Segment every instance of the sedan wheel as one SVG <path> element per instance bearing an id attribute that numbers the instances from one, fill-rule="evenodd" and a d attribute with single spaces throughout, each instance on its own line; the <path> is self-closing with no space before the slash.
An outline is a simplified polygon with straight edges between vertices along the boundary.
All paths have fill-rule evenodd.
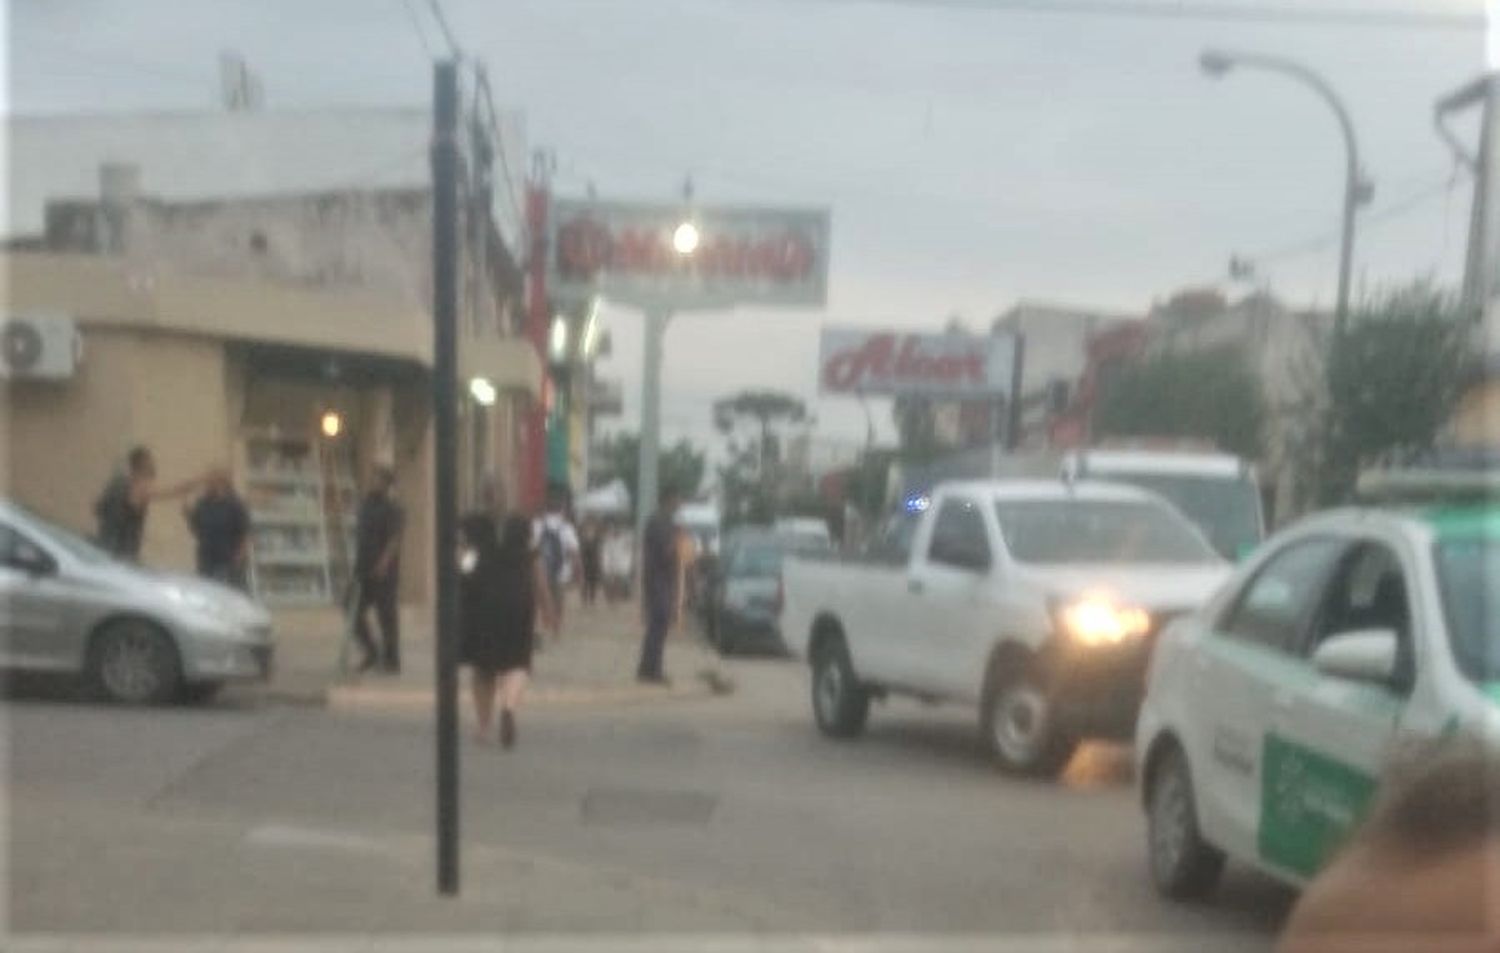
<path id="1" fill-rule="evenodd" d="M 1148 793 L 1148 847 L 1153 880 L 1162 895 L 1177 899 L 1198 898 L 1210 893 L 1216 886 L 1224 865 L 1225 855 L 1205 843 L 1199 830 L 1191 781 L 1186 761 L 1181 752 L 1175 748 L 1162 756 L 1152 771 Z"/>
<path id="2" fill-rule="evenodd" d="M 162 632 L 147 622 L 131 620 L 112 624 L 98 635 L 94 642 L 90 669 L 95 686 L 110 700 L 126 704 L 150 704 L 163 702 L 175 696 L 181 680 L 179 664 L 175 648 Z"/>

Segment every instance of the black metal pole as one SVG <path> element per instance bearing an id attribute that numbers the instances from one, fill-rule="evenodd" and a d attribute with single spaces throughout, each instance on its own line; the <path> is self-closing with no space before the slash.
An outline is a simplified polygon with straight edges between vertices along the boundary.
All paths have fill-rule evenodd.
<path id="1" fill-rule="evenodd" d="M 434 321 L 433 381 L 435 540 L 436 771 L 437 887 L 440 894 L 453 896 L 459 892 L 459 795 L 457 676 L 458 609 L 457 592 L 457 426 L 456 332 L 458 297 L 457 205 L 459 168 L 457 63 L 450 60 L 435 64 L 434 127 L 432 144 Z"/>
<path id="2" fill-rule="evenodd" d="M 1009 403 L 1009 417 L 1007 425 L 1006 444 L 1007 450 L 1014 451 L 1020 445 L 1022 422 L 1022 402 L 1024 391 L 1023 381 L 1025 364 L 1025 336 L 1017 332 L 1014 346 L 1011 391 Z"/>

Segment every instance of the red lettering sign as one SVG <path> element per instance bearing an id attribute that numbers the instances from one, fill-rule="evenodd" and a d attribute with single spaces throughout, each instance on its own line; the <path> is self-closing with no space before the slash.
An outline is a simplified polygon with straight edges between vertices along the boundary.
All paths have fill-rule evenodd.
<path id="1" fill-rule="evenodd" d="M 596 219 L 581 215 L 561 223 L 557 231 L 557 270 L 566 281 L 591 281 L 605 272 L 620 276 L 655 276 L 677 269 L 707 278 L 728 278 L 794 285 L 811 279 L 818 260 L 815 245 L 807 236 L 789 228 L 760 233 L 715 234 L 710 228 L 706 231 L 696 255 L 681 256 L 672 248 L 670 231 L 667 227 L 623 226 L 615 229 Z"/>
<path id="2" fill-rule="evenodd" d="M 854 343 L 841 347 L 825 347 L 821 377 L 822 389 L 832 392 L 908 393 L 927 391 L 936 393 L 983 392 L 993 383 L 988 378 L 990 342 L 986 339 L 956 339 L 951 336 L 898 335 L 892 332 L 856 336 Z"/>

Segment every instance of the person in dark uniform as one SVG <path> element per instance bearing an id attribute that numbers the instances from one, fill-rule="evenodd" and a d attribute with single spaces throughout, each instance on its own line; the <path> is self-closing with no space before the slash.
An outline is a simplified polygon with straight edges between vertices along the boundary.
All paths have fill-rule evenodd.
<path id="1" fill-rule="evenodd" d="M 466 516 L 460 527 L 462 543 L 460 589 L 462 662 L 470 667 L 477 741 L 490 742 L 497 687 L 501 702 L 499 734 L 502 747 L 511 748 L 516 741 L 516 717 L 529 676 L 538 617 L 548 629 L 557 624 L 543 570 L 531 546 L 532 524 L 523 517 L 508 518 L 498 539 L 494 521 L 486 514 Z"/>
<path id="2" fill-rule="evenodd" d="M 133 562 L 139 561 L 149 506 L 152 501 L 184 496 L 203 482 L 202 478 L 195 478 L 164 488 L 157 486 L 157 472 L 153 452 L 144 445 L 130 449 L 124 470 L 111 477 L 95 504 L 94 510 L 97 521 L 97 540 L 100 546 L 116 557 Z"/>
<path id="3" fill-rule="evenodd" d="M 235 491 L 227 470 L 220 468 L 210 472 L 204 493 L 184 512 L 197 542 L 197 571 L 202 576 L 241 589 L 247 586 L 245 569 L 249 550 L 250 518 L 246 507 Z"/>
<path id="4" fill-rule="evenodd" d="M 358 586 L 355 625 L 355 636 L 365 654 L 359 667 L 362 672 L 378 666 L 387 674 L 397 674 L 400 670 L 398 598 L 400 565 L 400 548 L 405 516 L 395 496 L 396 483 L 394 471 L 388 467 L 380 467 L 375 472 L 370 490 L 362 501 L 357 517 L 355 575 Z M 381 631 L 381 643 L 378 648 L 371 635 L 367 615 L 373 608 Z"/>
<path id="5" fill-rule="evenodd" d="M 677 529 L 675 520 L 680 498 L 675 488 L 666 488 L 661 494 L 659 507 L 647 523 L 642 544 L 642 595 L 645 620 L 645 629 L 637 674 L 638 681 L 648 684 L 668 685 L 669 681 L 663 671 L 663 653 L 666 636 L 673 624 L 678 602 L 677 591 L 679 582 Z"/>

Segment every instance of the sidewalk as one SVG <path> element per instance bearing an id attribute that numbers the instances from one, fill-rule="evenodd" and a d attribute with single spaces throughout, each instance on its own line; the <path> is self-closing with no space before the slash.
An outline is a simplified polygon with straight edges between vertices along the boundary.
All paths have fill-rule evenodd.
<path id="1" fill-rule="evenodd" d="M 733 689 L 716 656 L 699 638 L 694 627 L 672 633 L 667 645 L 667 669 L 674 682 L 670 688 L 638 685 L 634 677 L 641 633 L 638 606 L 630 605 L 583 607 L 576 604 L 576 595 L 571 599 L 561 640 L 545 638 L 534 658 L 534 679 L 528 694 L 528 706 L 624 704 L 723 694 Z M 326 706 L 335 710 L 425 714 L 432 711 L 435 665 L 430 612 L 402 612 L 402 673 L 399 677 L 341 674 L 338 670 L 343 621 L 335 608 L 278 612 L 275 622 L 278 634 L 276 671 L 264 694 L 278 701 Z"/>

